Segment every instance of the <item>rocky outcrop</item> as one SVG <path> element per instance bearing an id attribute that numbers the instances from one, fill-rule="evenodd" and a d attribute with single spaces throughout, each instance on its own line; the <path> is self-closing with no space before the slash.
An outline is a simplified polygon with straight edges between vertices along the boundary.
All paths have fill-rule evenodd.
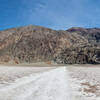
<path id="1" fill-rule="evenodd" d="M 27 27 L 22 27 L 9 29 L 4 31 L 0 31 L 0 63 L 13 63 L 17 64 L 27 62 L 25 63 L 40 62 L 54 61 L 58 63 L 69 64 L 85 64 L 87 63 L 96 64 L 100 63 L 100 29 L 96 28 L 92 29 L 76 28 L 72 28 L 65 31 L 62 30 L 60 31 L 53 30 L 51 29 L 38 26 L 25 26 Z"/>
<path id="2" fill-rule="evenodd" d="M 93 47 L 87 48 L 88 47 L 82 48 L 77 48 L 79 47 L 75 48 L 72 48 L 66 49 L 60 53 L 56 58 L 55 56 L 55 60 L 54 58 L 55 62 L 56 62 L 60 64 L 99 64 L 100 62 L 100 49 L 94 48 Z"/>

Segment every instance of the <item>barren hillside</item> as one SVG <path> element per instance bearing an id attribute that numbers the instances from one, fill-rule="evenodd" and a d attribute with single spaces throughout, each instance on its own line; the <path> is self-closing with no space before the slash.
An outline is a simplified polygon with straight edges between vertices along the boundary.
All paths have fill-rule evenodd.
<path id="1" fill-rule="evenodd" d="M 43 62 L 48 62 L 53 61 L 57 63 L 61 63 L 68 64 L 78 63 L 82 64 L 87 63 L 97 64 L 100 63 L 100 29 L 98 28 L 89 29 L 81 28 L 73 28 L 63 31 L 65 30 L 59 30 L 59 31 L 46 28 L 38 26 L 26 26 L 24 27 L 15 28 L 4 30 L 5 31 L 0 31 L 0 63 L 13 63 L 15 64 L 24 63 Z"/>

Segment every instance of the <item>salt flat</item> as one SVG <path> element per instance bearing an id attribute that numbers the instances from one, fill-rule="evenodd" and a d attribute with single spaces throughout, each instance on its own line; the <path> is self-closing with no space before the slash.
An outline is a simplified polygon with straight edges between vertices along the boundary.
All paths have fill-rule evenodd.
<path id="1" fill-rule="evenodd" d="M 66 65 L 68 66 L 54 67 L 34 67 L 10 66 L 0 66 L 0 100 L 100 100 L 100 68 L 99 66 L 85 65 Z"/>
<path id="2" fill-rule="evenodd" d="M 77 65 L 73 66 L 69 66 L 68 70 L 70 74 L 71 78 L 70 81 L 71 79 L 70 83 L 71 81 L 71 87 L 73 88 L 72 93 L 74 95 L 76 95 L 76 97 L 86 98 L 84 99 L 78 99 L 81 100 L 100 100 L 100 65 Z"/>

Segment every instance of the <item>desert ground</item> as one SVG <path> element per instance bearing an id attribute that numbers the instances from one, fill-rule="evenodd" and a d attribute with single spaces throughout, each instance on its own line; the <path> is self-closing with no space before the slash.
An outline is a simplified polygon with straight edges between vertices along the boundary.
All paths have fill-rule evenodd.
<path id="1" fill-rule="evenodd" d="M 69 65 L 59 66 L 35 67 L 34 65 L 34 67 L 26 65 L 26 66 L 22 65 L 18 66 L 14 66 L 0 65 L 0 100 L 100 100 L 100 65 Z"/>

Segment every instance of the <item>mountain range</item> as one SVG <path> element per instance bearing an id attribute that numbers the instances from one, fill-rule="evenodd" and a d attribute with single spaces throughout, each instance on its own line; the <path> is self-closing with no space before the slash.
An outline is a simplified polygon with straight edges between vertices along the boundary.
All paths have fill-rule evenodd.
<path id="1" fill-rule="evenodd" d="M 8 29 L 6 30 L 0 31 L 0 63 L 11 63 L 16 64 L 25 63 L 44 62 L 54 62 L 60 64 L 100 64 L 100 28 L 89 28 L 73 27 L 67 30 L 54 30 L 52 29 L 39 26 L 34 26 L 30 25 L 32 26 L 27 26 L 15 28 Z"/>

